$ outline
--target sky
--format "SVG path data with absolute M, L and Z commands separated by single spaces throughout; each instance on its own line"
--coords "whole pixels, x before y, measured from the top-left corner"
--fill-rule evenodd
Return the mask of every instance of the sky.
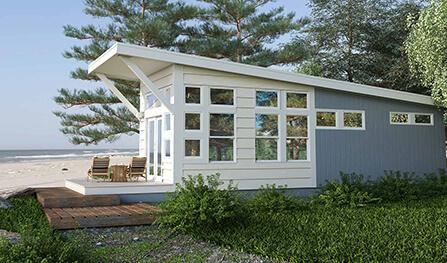
M 53 111 L 62 109 L 52 101 L 59 88 L 66 88 L 70 89 L 92 87 L 92 85 L 82 81 L 70 79 L 69 72 L 81 64 L 75 61 L 67 59 L 62 56 L 63 51 L 79 42 L 64 36 L 62 27 L 68 24 L 79 26 L 87 24 L 98 24 L 99 21 L 83 14 L 83 0 L 48 0 L 42 1 L 27 0 L 23 1 L 4 1 L 0 8 L 0 150 L 17 149 L 67 149 L 86 148 L 86 146 L 73 146 L 59 130 L 59 119 L 52 114 Z M 275 4 L 284 6 L 286 11 L 295 12 L 298 17 L 308 15 L 306 0 L 277 0 Z M 119 140 L 111 144 L 100 144 L 89 148 L 138 148 L 138 139 L 136 135 L 132 136 L 123 135 Z M 191 4 L 194 0 L 185 0 Z

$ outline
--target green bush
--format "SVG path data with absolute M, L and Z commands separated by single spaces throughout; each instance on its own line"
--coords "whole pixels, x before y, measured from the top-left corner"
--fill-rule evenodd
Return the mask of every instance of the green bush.
M 219 179 L 219 174 L 207 176 L 206 180 L 202 175 L 194 176 L 189 176 L 182 179 L 183 184 L 177 184 L 175 192 L 167 201 L 161 204 L 162 212 L 156 221 L 159 225 L 172 227 L 174 230 L 187 231 L 201 230 L 205 228 L 211 229 L 217 227 L 222 227 L 236 219 L 242 214 L 242 202 L 240 197 L 237 192 L 237 188 L 231 183 L 225 188 L 220 188 L 223 184 Z
M 81 244 L 64 241 L 61 236 L 50 227 L 41 207 L 34 197 L 29 196 L 27 197 L 17 197 L 10 200 L 14 208 L 6 209 L 0 209 L 0 229 L 17 232 L 21 235 L 21 239 L 17 244 L 13 245 L 4 240 L 0 240 L 0 262 L 43 262 L 47 263 L 66 262 L 89 262 L 87 252 Z
M 306 206 L 305 202 L 296 197 L 290 195 L 286 195 L 285 190 L 285 186 L 277 186 L 274 184 L 272 185 L 262 186 L 260 190 L 255 194 L 255 196 L 248 201 L 249 207 L 252 211 L 256 212 L 265 213 L 277 213 L 295 210 L 304 208 Z
M 340 173 L 341 178 L 341 182 L 335 181 L 329 182 L 321 188 L 321 192 L 314 200 L 314 202 L 322 204 L 328 207 L 340 207 L 344 206 L 357 207 L 364 206 L 371 203 L 376 203 L 381 200 L 365 190 L 365 184 L 363 180 L 363 176 L 355 174 L 356 173 L 350 174 Z
M 385 171 L 385 175 L 378 178 L 376 181 L 372 181 L 368 183 L 368 189 L 373 195 L 381 197 L 385 201 L 395 201 L 402 200 L 408 198 L 413 199 L 421 196 L 422 191 L 422 186 L 424 183 L 424 178 L 417 178 L 414 173 L 410 173 L 397 171 Z

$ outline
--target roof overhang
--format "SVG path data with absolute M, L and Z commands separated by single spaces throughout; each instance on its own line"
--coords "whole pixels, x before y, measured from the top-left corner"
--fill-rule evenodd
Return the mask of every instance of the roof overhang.
M 404 101 L 428 105 L 434 105 L 433 99 L 429 96 L 366 85 L 312 76 L 296 73 L 244 64 L 203 57 L 158 49 L 139 46 L 135 45 L 116 43 L 88 66 L 88 70 L 89 74 L 104 74 L 111 78 L 130 80 L 139 80 L 122 61 L 119 56 L 129 57 L 133 62 L 139 66 L 146 75 L 150 75 L 155 72 L 174 64 L 184 65 L 255 77 L 286 82 L 312 86 L 341 91 L 361 94 Z

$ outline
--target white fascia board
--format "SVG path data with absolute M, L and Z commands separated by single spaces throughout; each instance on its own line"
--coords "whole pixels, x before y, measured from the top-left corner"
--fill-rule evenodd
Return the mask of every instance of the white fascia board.
M 379 97 L 429 105 L 434 105 L 433 99 L 429 96 L 366 85 L 318 77 L 272 69 L 256 66 L 204 57 L 157 49 L 127 44 L 117 43 L 96 60 L 89 65 L 89 73 L 94 71 L 100 65 L 116 54 L 121 55 L 151 59 L 165 62 L 215 70 L 267 79 L 294 83 L 330 89 Z

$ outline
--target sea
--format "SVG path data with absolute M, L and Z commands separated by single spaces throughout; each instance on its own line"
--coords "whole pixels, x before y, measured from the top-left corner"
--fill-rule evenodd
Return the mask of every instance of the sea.
M 61 149 L 59 150 L 0 150 L 0 163 L 16 162 L 32 160 L 40 160 L 63 159 L 82 159 L 89 158 L 95 156 L 106 156 L 129 155 L 138 155 L 138 149 Z

